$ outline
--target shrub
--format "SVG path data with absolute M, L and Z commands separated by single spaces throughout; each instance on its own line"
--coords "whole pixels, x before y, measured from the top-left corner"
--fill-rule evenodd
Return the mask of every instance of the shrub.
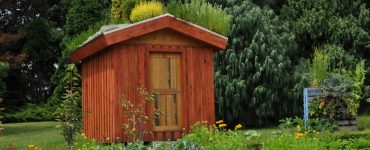
M 174 1 L 169 2 L 167 5 L 167 11 L 177 17 L 186 20 L 213 31 L 223 35 L 227 35 L 229 33 L 231 17 L 219 6 L 208 3 L 204 0 L 194 0 L 188 1 L 183 4 L 179 1 L 174 0 Z
M 123 12 L 121 8 L 122 3 L 121 0 L 112 0 L 111 15 L 111 19 L 116 20 L 124 19 L 123 18 Z
M 139 1 L 137 0 L 122 0 L 121 9 L 123 14 L 122 15 L 122 19 L 125 21 L 129 21 L 130 19 L 131 12 L 132 10 Z
M 53 107 L 52 107 L 47 104 L 35 104 L 27 103 L 26 105 L 19 109 L 14 111 L 9 112 L 5 112 L 3 118 L 4 116 L 4 122 L 21 122 L 40 121 L 49 121 L 54 120 L 55 117 L 53 113 L 50 113 L 54 111 Z
M 352 93 L 352 88 L 353 82 L 351 81 L 347 78 L 341 75 L 335 74 L 325 80 L 321 90 L 323 90 L 318 99 L 320 100 L 319 109 L 320 111 L 316 114 L 314 114 L 319 116 L 317 117 L 322 117 L 338 119 L 349 117 L 354 114 L 353 113 L 351 107 L 349 107 L 349 103 L 351 103 Z
M 280 123 L 279 128 L 282 129 L 288 129 L 293 132 L 302 132 L 325 131 L 334 131 L 337 127 L 334 121 L 335 120 L 330 119 L 320 118 L 313 118 L 308 120 L 307 126 L 305 129 L 303 119 L 296 117 L 294 119 L 290 118 L 286 118 L 279 121 Z
M 370 115 L 362 115 L 361 117 L 360 115 L 357 119 L 358 129 L 361 130 L 370 129 Z
M 2 126 L 2 120 L 3 116 L 2 116 L 4 108 L 2 108 L 2 101 L 3 101 L 1 97 L 0 98 L 0 136 L 3 129 Z
M 218 127 L 214 125 L 208 127 L 207 123 L 201 122 L 203 123 L 197 123 L 191 127 L 191 133 L 181 138 L 180 143 L 183 140 L 195 143 L 207 149 L 217 150 L 232 149 L 257 149 L 262 146 L 259 140 L 259 134 L 253 131 L 238 131 L 226 130 L 221 126 L 227 124 L 219 124 Z
M 157 16 L 163 14 L 164 12 L 163 4 L 157 1 L 151 1 L 147 2 L 140 2 L 140 3 L 135 5 L 131 12 L 130 19 L 132 22 L 136 22 L 140 21 Z
M 62 103 L 60 105 L 56 110 L 57 120 L 59 122 L 59 126 L 58 127 L 62 129 L 62 133 L 61 133 L 64 137 L 67 143 L 68 148 L 69 150 L 73 149 L 73 142 L 77 133 L 80 131 L 81 127 L 82 112 L 81 107 L 81 91 L 79 86 L 80 76 L 76 67 L 73 63 L 67 66 L 65 78 L 64 76 L 63 81 L 66 85 Z
M 145 124 L 152 121 L 154 122 L 154 120 L 150 120 L 150 118 L 155 119 L 161 114 L 159 110 L 154 108 L 153 112 L 152 117 L 148 116 L 148 115 L 145 111 L 146 107 L 150 104 L 153 104 L 156 94 L 157 93 L 153 92 L 149 93 L 145 88 L 138 88 L 137 90 L 139 94 L 143 100 L 138 104 L 134 104 L 130 101 L 125 98 L 125 96 L 122 96 L 121 102 L 122 106 L 123 116 L 128 120 L 126 123 L 122 124 L 122 126 L 127 136 L 135 142 L 138 141 L 143 141 L 144 134 L 148 134 L 152 132 L 145 129 L 144 128 L 144 124 Z M 136 134 L 139 133 L 139 135 Z

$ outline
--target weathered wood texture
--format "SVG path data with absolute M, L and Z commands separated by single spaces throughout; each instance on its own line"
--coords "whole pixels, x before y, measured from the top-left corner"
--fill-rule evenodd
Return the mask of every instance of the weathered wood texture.
M 146 136 L 145 141 L 160 140 L 174 140 L 179 138 L 183 131 L 183 127 L 187 132 L 191 125 L 199 121 L 207 121 L 211 124 L 215 122 L 214 97 L 214 93 L 213 56 L 214 48 L 200 43 L 192 39 L 181 39 L 186 37 L 167 29 L 166 31 L 159 31 L 159 34 L 149 34 L 139 38 L 115 44 L 87 58 L 82 60 L 82 88 L 83 110 L 85 112 L 83 129 L 88 138 L 97 140 L 103 142 L 105 137 L 110 137 L 110 142 L 113 142 L 118 136 L 122 142 L 128 140 L 121 125 L 125 122 L 121 106 L 121 96 L 123 95 L 134 104 L 138 104 L 141 101 L 136 88 L 145 87 L 150 90 L 152 86 L 150 86 L 150 54 L 156 52 L 171 54 L 172 53 L 180 54 L 180 62 L 181 102 L 180 128 L 172 129 L 165 129 L 158 131 L 153 130 L 153 123 L 144 125 L 154 133 Z M 150 114 L 153 106 L 148 106 L 146 112 Z M 161 41 L 160 43 L 154 41 Z

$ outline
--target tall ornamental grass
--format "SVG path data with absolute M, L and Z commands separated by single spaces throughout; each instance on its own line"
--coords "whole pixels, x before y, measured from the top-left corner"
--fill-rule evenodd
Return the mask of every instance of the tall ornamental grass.
M 136 22 L 140 21 L 157 16 L 164 14 L 164 7 L 162 3 L 157 1 L 149 1 L 147 2 L 143 1 L 139 3 L 135 5 L 136 6 L 132 9 L 130 17 L 131 22 Z
M 328 76 L 329 72 L 328 70 L 329 64 L 329 55 L 323 50 L 315 48 L 314 56 L 312 62 L 310 74 L 312 83 L 311 84 L 312 87 L 319 87 Z
M 208 29 L 223 35 L 227 35 L 229 33 L 230 29 L 230 23 L 231 17 L 220 7 L 222 6 L 214 5 L 208 3 L 204 0 L 195 0 L 187 1 L 184 3 L 174 0 L 167 4 L 167 12 L 176 16 L 177 17 L 187 21 L 191 22 Z

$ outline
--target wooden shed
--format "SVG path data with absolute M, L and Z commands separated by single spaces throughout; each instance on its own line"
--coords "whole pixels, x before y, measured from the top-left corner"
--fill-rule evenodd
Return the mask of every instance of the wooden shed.
M 155 90 L 159 93 L 155 100 L 154 106 L 147 106 L 146 113 L 150 114 L 153 107 L 160 109 L 163 113 L 160 119 L 144 126 L 152 131 L 151 135 L 145 137 L 145 141 L 162 140 L 175 140 L 180 137 L 181 133 L 189 130 L 190 126 L 199 121 L 207 121 L 212 124 L 215 120 L 214 85 L 214 75 L 213 52 L 225 49 L 227 42 L 227 38 L 223 36 L 191 23 L 179 19 L 169 14 L 165 14 L 150 19 L 103 32 L 73 52 L 70 57 L 73 63 L 81 62 L 82 70 L 82 101 L 83 111 L 89 113 L 83 117 L 83 131 L 88 138 L 102 142 L 105 137 L 110 137 L 108 141 L 113 142 L 118 137 L 123 141 L 127 140 L 122 126 L 124 122 L 121 101 L 122 94 L 134 104 L 138 104 L 140 99 L 136 88 L 144 87 L 150 90 Z

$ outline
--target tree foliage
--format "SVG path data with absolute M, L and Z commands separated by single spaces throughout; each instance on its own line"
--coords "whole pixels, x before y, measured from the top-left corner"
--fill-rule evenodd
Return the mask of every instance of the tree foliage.
M 68 11 L 66 17 L 66 23 L 64 27 L 66 34 L 67 35 L 72 37 L 82 32 L 87 30 L 89 26 L 94 24 L 104 18 L 104 12 L 103 5 L 98 1 L 100 0 L 75 0 L 71 2 L 71 7 Z
M 4 79 L 7 75 L 7 72 L 9 68 L 9 64 L 5 62 L 0 61 L 0 98 L 6 91 L 6 86 L 4 80 L 3 82 L 3 77 Z
M 335 44 L 343 47 L 346 51 L 350 51 L 354 53 L 363 54 L 370 49 L 369 23 L 370 23 L 369 9 L 362 0 L 356 0 L 352 1 L 344 0 L 288 0 L 285 6 L 282 8 L 281 13 L 282 18 L 291 24 L 291 28 L 297 36 L 297 42 L 299 42 L 302 49 L 301 56 L 305 57 L 312 53 L 313 48 L 328 43 Z
M 231 30 L 227 50 L 218 54 L 215 59 L 216 64 L 215 71 L 215 92 L 219 117 L 227 120 L 227 122 L 233 122 L 242 121 L 246 124 L 260 125 L 267 122 L 274 121 L 272 118 L 278 118 L 299 110 L 294 107 L 298 107 L 296 100 L 291 97 L 291 91 L 292 83 L 289 77 L 292 70 L 291 59 L 297 47 L 294 39 L 294 35 L 290 33 L 287 24 L 284 24 L 274 13 L 271 9 L 265 8 L 262 9 L 247 0 L 236 4 L 226 10 L 233 16 Z
M 62 49 L 60 58 L 58 58 L 57 67 L 53 75 L 51 76 L 50 81 L 54 89 L 49 99 L 49 103 L 52 105 L 55 105 L 61 102 L 61 96 L 63 95 L 64 87 L 66 86 L 63 80 L 65 73 L 66 66 L 70 63 L 69 56 L 70 53 L 77 48 L 90 36 L 92 35 L 100 29 L 101 25 L 105 24 L 108 22 L 106 18 L 105 12 L 107 8 L 103 3 L 98 0 L 89 1 L 85 0 L 77 0 L 71 3 L 71 8 L 69 9 L 66 17 L 67 19 L 65 26 L 66 34 L 61 45 Z

